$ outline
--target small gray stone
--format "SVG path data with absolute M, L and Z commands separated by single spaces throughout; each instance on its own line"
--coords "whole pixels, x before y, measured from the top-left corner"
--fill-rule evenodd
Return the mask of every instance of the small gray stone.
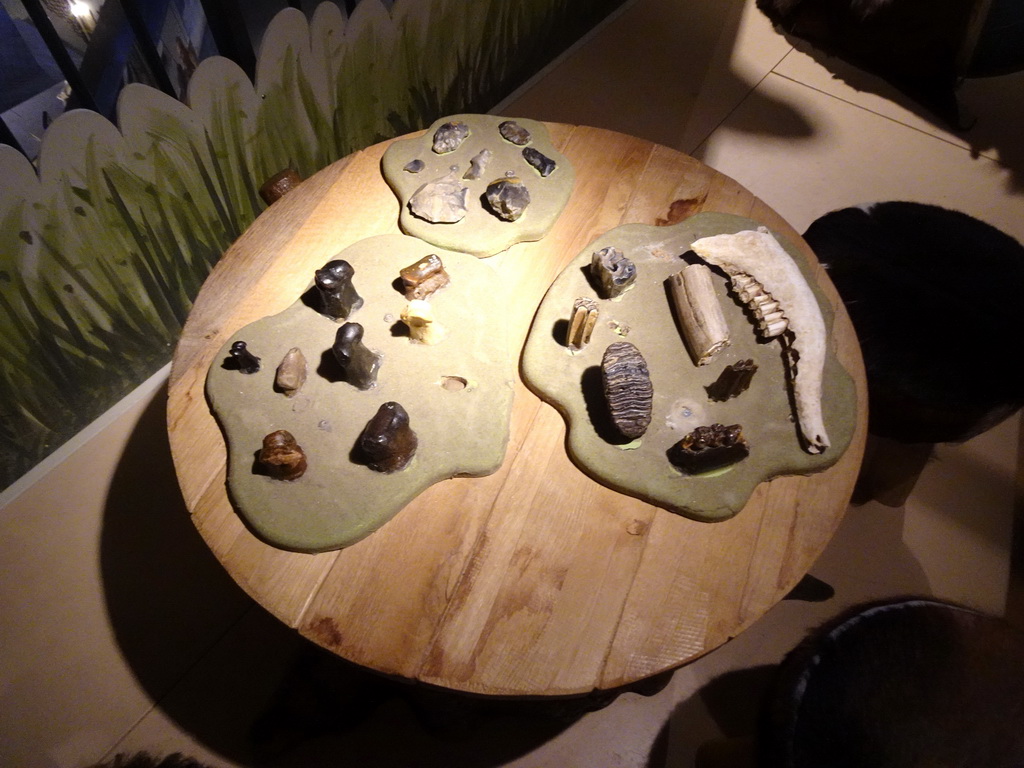
M 556 162 L 532 147 L 527 147 L 522 150 L 522 154 L 527 163 L 537 170 L 542 177 L 548 177 L 556 168 Z
M 493 154 L 490 150 L 485 148 L 472 158 L 470 160 L 470 167 L 462 177 L 467 180 L 477 180 L 481 178 Z
M 441 125 L 435 132 L 432 147 L 433 151 L 438 154 L 445 154 L 455 151 L 469 135 L 469 126 L 459 121 L 453 121 Z
M 418 158 L 410 161 L 403 167 L 405 171 L 413 174 L 418 173 L 424 169 L 425 165 L 424 161 Z
M 408 203 L 409 211 L 417 217 L 432 223 L 454 223 L 463 219 L 467 212 L 466 201 L 468 190 L 458 179 L 454 171 L 445 176 L 427 183 L 422 186 L 413 194 Z
M 530 132 L 513 120 L 509 120 L 502 122 L 499 126 L 499 132 L 503 138 L 512 143 L 521 146 L 527 145 L 532 139 Z
M 518 178 L 501 178 L 491 182 L 488 186 L 484 196 L 487 205 L 493 214 L 505 221 L 516 221 L 523 213 L 530 202 L 530 194 L 526 186 Z

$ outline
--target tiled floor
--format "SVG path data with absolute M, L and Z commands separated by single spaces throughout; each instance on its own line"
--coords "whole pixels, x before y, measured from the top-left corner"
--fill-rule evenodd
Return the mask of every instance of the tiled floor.
M 460 699 L 418 697 L 327 658 L 252 605 L 215 562 L 189 523 L 176 489 L 164 428 L 162 376 L 155 378 L 19 496 L 5 494 L 0 522 L 0 765 L 30 768 L 77 768 L 120 751 L 185 752 L 216 766 L 371 766 L 671 768 L 691 765 L 702 742 L 750 731 L 752 701 L 771 666 L 811 627 L 862 599 L 911 593 L 933 594 L 1001 614 L 1007 604 L 1015 481 L 1019 483 L 1019 421 L 1016 417 L 964 445 L 939 446 L 905 504 L 893 508 L 874 501 L 853 507 L 811 574 L 835 587 L 836 597 L 820 603 L 785 601 L 733 642 L 675 673 L 655 695 L 625 694 L 608 707 L 583 716 L 545 706 L 470 708 Z M 717 3 L 637 0 L 541 77 L 498 108 L 499 112 L 626 131 L 695 155 L 746 185 L 800 229 L 831 208 L 882 199 L 909 199 L 946 205 L 976 215 L 1024 241 L 1024 97 L 1024 75 L 967 83 L 963 93 L 979 120 L 967 137 L 953 136 L 930 122 L 883 84 L 829 61 L 841 78 L 775 33 L 748 0 Z

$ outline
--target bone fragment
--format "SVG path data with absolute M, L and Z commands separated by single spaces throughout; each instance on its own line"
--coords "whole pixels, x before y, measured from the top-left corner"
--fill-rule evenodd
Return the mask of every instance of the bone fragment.
M 438 344 L 446 335 L 446 329 L 435 321 L 432 308 L 426 300 L 411 300 L 401 314 L 402 321 L 408 326 L 410 339 L 428 345 Z
M 692 264 L 670 277 L 670 291 L 685 341 L 694 363 L 699 366 L 707 364 L 713 357 L 730 344 L 729 330 L 714 287 L 711 270 L 702 264 Z

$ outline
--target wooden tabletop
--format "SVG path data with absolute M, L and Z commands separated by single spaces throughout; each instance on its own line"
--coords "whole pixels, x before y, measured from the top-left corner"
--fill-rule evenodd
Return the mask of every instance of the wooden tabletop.
M 828 543 L 847 507 L 863 454 L 867 412 L 864 370 L 853 328 L 822 268 L 816 275 L 835 312 L 834 339 L 838 358 L 856 380 L 859 419 L 852 444 L 836 465 L 816 475 L 780 477 L 759 486 L 745 508 L 730 521 L 698 523 L 605 488 L 578 470 L 565 455 L 565 426 L 560 415 L 517 380 L 508 450 L 502 468 L 488 477 L 451 479 L 431 487 L 373 535 L 341 551 L 312 555 L 279 550 L 255 538 L 232 508 L 225 489 L 225 442 L 203 395 L 207 368 L 230 335 L 245 324 L 287 308 L 307 285 L 310 273 L 346 246 L 372 235 L 396 233 L 399 204 L 379 172 L 386 141 L 338 161 L 307 180 L 269 208 L 227 252 L 201 290 L 176 351 L 170 379 L 168 421 L 171 446 L 185 502 L 208 546 L 243 589 L 280 620 L 341 657 L 379 672 L 459 690 L 498 695 L 569 695 L 624 686 L 692 661 L 745 630 L 796 585 Z M 738 183 L 686 155 L 633 137 L 593 128 L 548 124 L 554 143 L 572 162 L 578 179 L 570 202 L 551 233 L 538 243 L 522 243 L 488 260 L 504 281 L 503 300 L 516 350 L 521 347 L 543 293 L 562 268 L 598 236 L 622 223 L 655 223 L 710 209 L 754 218 L 814 255 L 787 222 Z

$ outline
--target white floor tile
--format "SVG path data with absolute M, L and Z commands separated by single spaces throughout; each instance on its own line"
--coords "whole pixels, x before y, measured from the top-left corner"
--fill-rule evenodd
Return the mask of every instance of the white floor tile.
M 775 73 L 810 87 L 853 105 L 965 148 L 969 146 L 968 141 L 942 124 L 933 116 L 880 77 L 861 70 L 835 57 L 829 57 L 804 44 L 800 44 L 774 69 Z
M 973 157 L 967 150 L 772 73 L 699 149 L 695 156 L 738 181 L 784 216 L 800 232 L 818 217 L 834 209 L 880 200 L 908 200 L 933 204 L 970 213 L 1024 242 L 1024 194 L 1012 190 L 1012 173 L 986 157 Z
M 732 0 L 715 3 L 668 2 L 664 0 L 637 0 L 581 47 L 570 53 L 540 80 L 500 106 L 503 114 L 527 116 L 542 120 L 594 126 L 638 136 L 669 147 L 690 151 L 724 119 L 790 49 L 753 6 L 753 0 Z

